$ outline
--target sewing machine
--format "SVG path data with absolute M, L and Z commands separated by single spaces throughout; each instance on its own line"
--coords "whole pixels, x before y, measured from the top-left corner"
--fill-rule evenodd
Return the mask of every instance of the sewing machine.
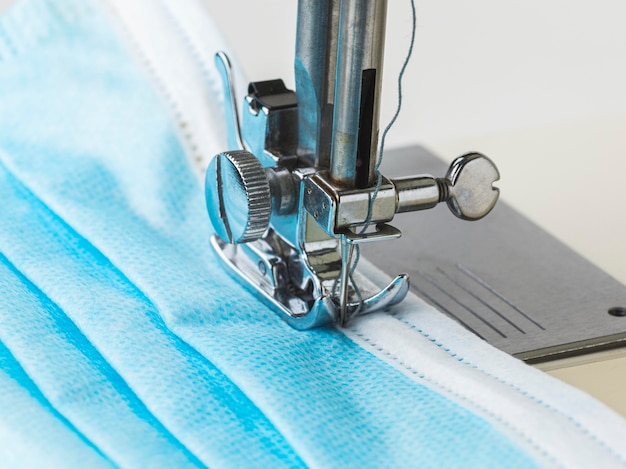
M 391 276 L 406 272 L 412 279 L 411 288 L 421 297 L 498 347 L 589 391 L 624 412 L 623 392 L 626 386 L 622 378 L 626 365 L 622 343 L 626 334 L 626 319 L 623 315 L 626 298 L 624 286 L 598 269 L 501 201 L 489 216 L 477 222 L 466 223 L 451 217 L 443 207 L 393 217 L 390 224 L 403 233 L 399 240 L 376 243 L 363 248 L 363 255 Z M 531 132 L 503 132 L 495 136 L 434 139 L 429 146 L 442 155 L 466 148 L 486 148 L 500 166 L 504 165 L 502 187 L 508 180 L 510 189 L 503 191 L 513 204 L 561 238 L 569 239 L 577 248 L 623 282 L 624 251 L 621 241 L 625 226 L 613 216 L 611 226 L 605 221 L 623 209 L 616 189 L 621 183 L 621 159 L 611 160 L 611 153 L 621 154 L 624 119 L 616 118 L 602 119 L 590 125 L 552 126 L 533 115 L 548 130 Z M 261 78 L 284 78 L 288 84 L 293 80 L 292 66 L 296 3 L 285 0 L 271 4 L 272 22 L 262 33 L 254 35 L 254 47 L 249 46 L 251 34 L 238 34 L 241 29 L 257 33 L 258 21 L 254 16 L 234 14 L 242 7 L 234 1 L 228 8 L 223 2 L 208 3 L 212 11 L 224 26 L 224 32 L 234 44 L 239 58 L 252 70 L 261 69 Z M 418 125 L 408 118 L 403 125 L 401 116 L 398 138 L 388 147 L 381 173 L 389 177 L 396 193 L 410 193 L 412 183 L 431 196 L 420 208 L 434 204 L 441 196 L 440 184 L 446 184 L 446 164 L 423 147 L 417 147 L 411 130 L 426 127 L 425 136 L 438 133 L 421 118 Z M 351 314 L 367 312 L 367 308 L 385 306 L 375 301 L 361 304 L 353 285 L 345 281 L 351 246 L 327 224 L 316 233 L 327 238 L 324 242 L 333 244 L 333 268 L 328 271 L 326 304 L 311 316 L 305 307 L 301 318 L 276 308 L 289 321 L 303 319 L 303 328 L 334 321 L 347 322 Z M 306 25 L 307 15 L 299 15 L 299 51 L 301 62 L 295 95 L 285 89 L 280 90 L 286 99 L 318 106 L 319 102 L 306 95 L 306 74 L 321 74 L 324 68 L 323 56 L 332 59 L 333 55 L 316 55 L 320 39 L 329 38 Z M 622 15 L 602 15 L 602 22 L 591 22 L 587 43 L 607 35 L 602 47 L 611 56 L 610 42 L 621 43 L 610 35 L 617 30 L 604 24 Z M 463 15 L 445 18 L 457 24 L 445 29 L 458 34 L 443 33 L 427 45 L 428 50 L 449 35 L 456 48 L 459 36 L 468 36 L 471 28 L 481 30 L 479 16 L 473 11 L 474 27 L 462 30 Z M 625 104 L 610 83 L 623 83 L 617 68 L 601 75 L 604 94 L 616 107 L 604 109 L 610 114 Z M 386 50 L 386 62 L 396 66 L 384 83 L 393 83 L 408 44 L 404 20 L 403 44 Z M 410 96 L 420 90 L 410 83 L 417 78 L 409 74 L 405 86 L 406 102 L 402 116 L 415 115 L 417 110 Z M 401 275 L 391 289 L 381 289 L 390 304 L 401 297 L 407 286 L 406 278 Z M 253 99 L 244 103 L 242 95 L 225 118 L 235 130 L 234 110 L 258 105 L 263 119 L 263 105 Z M 247 143 L 255 157 L 265 155 L 263 131 Z M 310 158 L 300 169 L 303 177 L 311 177 L 317 168 L 331 163 Z M 430 172 L 444 180 L 409 178 L 409 189 L 393 177 Z M 387 40 L 401 22 L 397 18 L 407 16 L 408 4 L 399 11 L 390 10 L 393 27 L 388 26 Z M 319 122 L 307 127 L 328 146 L 328 127 L 320 133 Z M 395 107 L 394 87 L 387 85 L 383 100 Z M 593 165 L 572 164 L 587 152 L 595 157 Z M 222 55 L 219 64 L 229 85 L 227 59 Z M 575 51 L 590 59 L 594 51 L 578 47 Z M 441 119 L 438 108 L 434 107 L 422 113 Z M 433 68 L 435 62 L 427 61 L 425 67 L 417 66 L 418 74 Z M 323 30 L 328 15 L 319 15 L 317 26 Z M 546 22 L 552 20 L 550 9 L 541 7 Z M 476 124 L 467 119 L 463 124 L 477 134 Z M 231 138 L 230 150 L 242 147 L 237 138 Z M 356 286 L 376 290 L 364 278 Z M 479 79 L 460 77 L 480 89 Z M 523 41 L 524 48 L 533 49 L 532 37 Z M 331 96 L 328 82 L 323 85 L 318 80 L 317 87 L 326 86 L 326 99 Z M 477 49 L 468 62 L 481 62 Z M 558 183 L 558 190 L 546 194 L 546 187 Z M 328 181 L 321 179 L 311 190 L 326 186 Z M 370 163 L 378 157 L 371 143 Z M 292 109 L 287 121 L 291 125 L 296 121 Z M 548 41 L 538 28 L 537 41 Z M 226 86 L 226 94 L 234 95 L 235 87 Z M 426 80 L 430 90 L 436 89 L 436 82 Z M 459 55 L 468 53 L 471 47 L 464 49 L 461 43 Z M 344 108 L 349 117 L 354 101 Z M 602 186 L 597 195 L 593 197 L 593 186 Z M 552 143 L 548 150 L 540 145 L 542 141 Z M 474 75 L 478 69 L 465 69 L 466 74 Z M 395 237 L 397 232 L 382 232 L 384 236 Z M 292 141 L 296 154 L 304 152 Z M 593 181 L 581 191 L 581 182 Z M 501 26 L 490 24 L 504 36 Z M 515 87 L 514 83 L 506 82 L 501 87 Z M 575 107 L 585 109 L 585 102 L 581 101 Z M 264 221 L 255 230 L 264 232 Z M 487 188 L 495 177 L 493 172 L 487 182 Z M 307 218 L 316 213 L 309 206 Z M 604 257 L 598 245 L 606 245 Z M 296 144 L 303 138 L 298 130 Z M 244 122 L 253 114 L 243 114 Z M 439 7 L 450 11 L 450 4 Z M 448 113 L 447 117 L 454 121 L 455 115 Z M 261 272 L 258 262 L 252 267 Z M 600 61 L 593 66 L 602 70 Z M 310 222 L 312 229 L 321 224 Z M 307 324 L 305 317 L 316 319 Z M 508 27 L 515 29 L 515 23 L 508 23 Z M 257 98 L 264 92 L 256 89 Z M 324 8 L 318 2 L 313 8 Z M 329 81 L 333 74 L 326 70 Z M 266 166 L 276 165 L 271 159 Z M 338 20 L 336 9 L 332 18 Z M 584 213 L 582 227 L 580 213 Z M 503 48 L 511 47 L 504 41 Z
M 416 294 L 500 349 L 547 370 L 583 368 L 595 362 L 622 367 L 626 325 L 626 288 L 503 202 L 496 206 L 498 171 L 491 159 L 474 152 L 458 157 L 449 167 L 427 150 L 416 145 L 386 151 L 380 177 L 376 167 L 380 142 L 379 120 L 386 9 L 385 1 L 320 2 L 299 0 L 296 43 L 295 93 L 278 81 L 252 82 L 243 105 L 241 125 L 238 115 L 242 100 L 235 99 L 235 87 L 227 56 L 219 54 L 215 62 L 222 73 L 227 106 L 225 118 L 229 126 L 229 149 L 214 159 L 207 174 L 207 201 L 218 236 L 211 241 L 229 270 L 251 288 L 295 328 L 317 327 L 333 322 L 347 324 L 353 316 L 387 308 L 400 301 L 410 287 Z M 363 245 L 363 255 L 393 278 L 389 285 L 373 285 L 353 270 L 356 252 Z M 457 218 L 440 208 L 430 210 L 444 200 Z M 458 219 L 481 219 L 494 208 L 493 213 L 475 223 L 461 223 Z M 580 378 L 569 378 L 581 387 Z M 607 387 L 625 385 L 620 381 Z

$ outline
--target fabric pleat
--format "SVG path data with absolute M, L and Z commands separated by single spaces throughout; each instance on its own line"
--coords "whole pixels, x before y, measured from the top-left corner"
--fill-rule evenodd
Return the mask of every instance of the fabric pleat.
M 0 342 L 0 390 L 11 405 L 0 408 L 0 435 L 11 436 L 0 444 L 0 460 L 15 465 L 46 465 L 47 458 L 67 454 L 67 466 L 177 467 L 196 466 L 229 467 L 537 467 L 537 460 L 492 421 L 406 375 L 335 328 L 301 332 L 292 329 L 225 272 L 208 244 L 211 231 L 200 187 L 181 139 L 180 116 L 173 116 L 165 96 L 114 27 L 109 12 L 90 0 L 21 0 L 0 23 Z M 222 134 L 203 135 L 205 139 L 226 140 Z

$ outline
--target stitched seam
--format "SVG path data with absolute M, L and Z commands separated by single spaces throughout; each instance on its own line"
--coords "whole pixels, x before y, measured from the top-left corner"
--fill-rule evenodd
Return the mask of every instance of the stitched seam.
M 153 77 L 157 85 L 166 98 L 166 102 L 172 109 L 174 117 L 183 136 L 187 139 L 192 151 L 196 151 L 195 135 L 184 123 L 183 113 L 180 105 L 173 96 L 164 79 L 160 76 L 137 39 L 132 34 L 116 8 L 107 0 L 101 0 L 109 5 L 114 12 L 128 37 L 132 42 L 149 72 Z M 626 463 L 625 459 L 612 448 L 599 439 L 579 422 L 566 414 L 554 408 L 515 385 L 489 373 L 461 357 L 457 361 L 474 368 L 497 381 L 510 387 L 533 401 L 558 414 L 564 416 L 591 439 L 606 449 L 623 463 Z M 162 0 L 158 0 L 175 28 L 188 46 L 192 56 L 199 66 L 200 71 L 211 84 L 215 83 L 208 71 L 206 63 L 201 56 L 196 46 L 187 31 L 172 12 L 169 6 Z M 399 321 L 414 329 L 432 342 L 436 344 L 452 357 L 456 358 L 457 354 L 444 347 L 415 326 L 394 316 Z M 194 159 L 199 160 L 202 158 L 196 155 Z
M 174 28 L 182 38 L 202 75 L 207 81 L 213 92 L 218 96 L 224 96 L 221 87 L 221 83 L 217 82 L 210 72 L 207 64 L 193 40 L 185 27 L 173 13 L 168 3 L 164 0 L 158 0 L 161 6 Z M 196 169 L 202 175 L 203 159 L 202 154 L 191 155 L 196 164 Z M 195 137 L 189 128 L 189 138 L 193 140 Z M 227 106 L 229 103 L 223 103 Z
M 348 329 L 362 339 L 372 348 L 384 354 L 415 376 L 440 388 L 459 399 L 469 403 L 480 410 L 518 435 L 546 458 L 559 467 L 564 467 L 559 461 L 544 448 L 543 448 L 529 436 L 506 420 L 495 414 L 487 408 L 436 380 L 427 376 L 404 361 L 399 357 L 386 349 L 370 337 L 355 327 Z
M 539 398 L 515 384 L 507 381 L 485 370 L 454 352 L 449 348 L 413 323 L 404 318 L 399 318 L 395 313 L 392 317 L 409 328 L 414 330 L 445 352 L 451 357 L 456 359 L 458 362 L 475 369 L 486 376 L 514 390 L 535 403 L 540 405 L 558 415 L 564 417 L 572 423 L 588 437 L 591 441 L 596 443 L 606 450 L 623 464 L 626 464 L 626 460 L 610 446 L 594 434 L 580 422 L 569 415 L 545 402 Z
M 164 10 L 175 28 L 179 33 L 188 47 L 194 60 L 195 60 L 200 70 L 209 83 L 215 88 L 212 90 L 220 95 L 222 91 L 221 84 L 216 81 L 209 71 L 208 65 L 202 56 L 198 48 L 192 39 L 188 31 L 172 11 L 168 3 L 164 0 L 158 0 Z
M 153 62 L 149 57 L 146 51 L 131 30 L 116 6 L 109 0 L 99 0 L 112 14 L 115 18 L 120 26 L 119 28 L 135 51 L 137 56 L 148 73 L 152 77 L 152 81 L 160 92 L 171 111 L 177 127 L 184 140 L 186 140 L 189 148 L 195 160 L 201 160 L 201 156 L 196 154 L 198 147 L 195 134 L 189 128 L 185 123 L 184 114 L 179 103 L 175 98 L 168 85 L 166 80 L 159 74 Z
M 131 32 L 124 20 L 115 6 L 107 0 L 100 0 L 108 5 L 118 19 L 126 36 L 132 43 L 149 73 L 153 76 L 155 83 L 164 96 L 167 104 L 171 108 L 178 127 L 182 135 L 188 142 L 192 152 L 197 151 L 196 135 L 184 124 L 185 120 L 179 103 L 174 97 L 162 76 L 158 72 L 145 51 L 136 38 Z M 484 370 L 461 357 L 458 361 L 473 368 L 503 384 L 508 386 L 537 403 L 552 411 L 565 417 L 594 441 L 606 449 L 625 464 L 625 460 L 609 446 L 600 440 L 579 422 L 566 414 L 554 408 L 520 388 Z M 214 85 L 214 81 L 208 71 L 206 63 L 202 58 L 187 31 L 180 23 L 164 0 L 159 0 L 159 2 L 174 26 L 188 46 L 192 56 L 199 66 L 201 73 Z M 424 376 L 396 357 L 385 351 L 391 357 L 412 373 L 438 385 L 460 398 L 469 401 L 510 428 L 514 429 L 505 421 L 467 398 Z M 456 358 L 457 354 L 453 353 L 414 325 L 394 316 L 394 318 L 415 330 L 448 353 L 452 357 Z M 527 437 L 520 433 L 529 443 L 549 457 L 549 455 Z M 365 339 L 365 336 L 351 330 Z M 194 159 L 201 160 L 197 154 Z M 379 351 L 384 351 L 381 347 Z

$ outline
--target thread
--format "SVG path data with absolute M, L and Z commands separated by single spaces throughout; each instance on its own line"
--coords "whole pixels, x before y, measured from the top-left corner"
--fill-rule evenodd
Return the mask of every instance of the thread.
M 371 224 L 371 219 L 374 203 L 378 195 L 382 182 L 382 176 L 379 170 L 383 160 L 383 154 L 387 135 L 397 120 L 401 111 L 403 101 L 402 84 L 403 78 L 413 52 L 417 25 L 416 14 L 415 0 L 410 0 L 412 12 L 412 26 L 411 39 L 407 54 L 398 76 L 398 100 L 396 110 L 393 116 L 383 132 L 377 160 L 374 170 L 377 180 L 376 186 L 368 207 L 368 213 L 365 221 L 365 225 L 360 233 L 365 232 Z
M 401 111 L 403 102 L 402 85 L 403 78 L 413 53 L 417 25 L 415 0 L 410 0 L 412 15 L 412 27 L 410 44 L 407 53 L 406 57 L 399 73 L 397 82 L 398 86 L 398 100 L 396 110 L 393 116 L 384 130 L 381 139 L 377 161 L 374 168 L 374 172 L 377 180 L 375 189 L 369 202 L 367 216 L 360 233 L 365 233 L 370 226 L 374 203 L 379 193 L 382 182 L 382 176 L 379 170 L 383 160 L 383 153 L 387 135 L 397 120 Z M 355 251 L 355 257 L 350 272 L 350 281 L 359 300 L 359 306 L 351 316 L 355 316 L 359 313 L 363 305 L 363 300 L 361 292 L 352 275 L 356 269 L 360 258 L 360 249 L 357 244 Z

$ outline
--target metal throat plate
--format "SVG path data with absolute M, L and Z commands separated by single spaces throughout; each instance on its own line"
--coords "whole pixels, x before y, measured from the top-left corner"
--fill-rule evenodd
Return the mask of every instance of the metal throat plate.
M 431 210 L 396 216 L 392 223 L 403 231 L 402 238 L 393 242 L 375 243 L 363 250 L 363 255 L 392 277 L 401 272 L 410 274 L 412 290 L 426 301 L 496 347 L 530 363 L 537 363 L 626 345 L 626 317 L 617 317 L 607 313 L 611 307 L 626 306 L 626 287 L 598 268 L 516 211 L 502 200 L 487 217 L 477 222 L 470 223 L 454 218 L 443 205 Z M 423 148 L 416 146 L 390 151 L 385 158 L 383 173 L 389 177 L 418 173 L 443 174 L 447 164 Z

